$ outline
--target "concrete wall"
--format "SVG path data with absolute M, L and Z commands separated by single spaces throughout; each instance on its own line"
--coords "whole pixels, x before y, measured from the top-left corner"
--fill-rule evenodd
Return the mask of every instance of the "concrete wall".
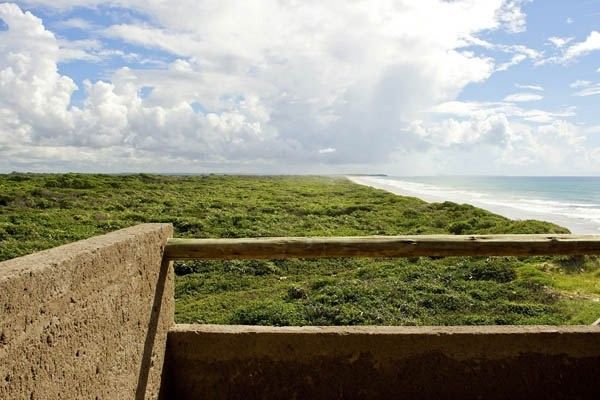
M 166 262 L 161 265 L 162 253 L 166 241 L 172 234 L 172 226 L 165 224 L 145 224 L 0 263 L 0 399 L 128 399 L 157 398 L 160 386 L 167 329 L 173 324 L 173 278 Z
M 170 398 L 187 399 L 206 398 L 255 399 L 411 398 L 485 399 L 580 398 L 600 399 L 600 327 L 291 327 L 287 328 L 193 325 L 174 325 L 173 276 L 168 264 L 161 261 L 164 245 L 172 233 L 171 225 L 146 224 L 0 263 L 0 399 L 143 399 Z
M 327 399 L 346 398 L 355 399 L 432 398 L 463 399 L 530 399 L 538 398 L 561 399 L 600 399 L 600 327 L 330 327 L 281 328 L 195 325 L 176 325 L 168 335 L 168 373 L 174 398 L 183 399 L 209 398 L 250 399 Z

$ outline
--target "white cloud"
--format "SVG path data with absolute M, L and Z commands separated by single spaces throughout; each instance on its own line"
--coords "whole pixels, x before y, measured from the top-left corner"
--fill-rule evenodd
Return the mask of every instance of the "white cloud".
M 114 83 L 99 81 L 85 83 L 86 98 L 82 107 L 71 106 L 70 99 L 77 87 L 71 79 L 57 73 L 57 62 L 61 60 L 62 55 L 58 40 L 44 28 L 39 19 L 11 4 L 0 4 L 0 16 L 10 28 L 0 34 L 0 111 L 4 117 L 0 125 L 0 137 L 6 140 L 0 152 L 10 154 L 12 150 L 28 145 L 41 157 L 57 155 L 55 150 L 41 151 L 41 147 L 52 149 L 82 147 L 82 153 L 99 151 L 104 147 L 124 146 L 134 153 L 148 151 L 183 154 L 208 161 L 242 153 L 246 149 L 259 146 L 273 138 L 261 125 L 268 120 L 268 115 L 255 98 L 251 97 L 238 101 L 227 110 L 204 115 L 195 113 L 189 103 L 182 101 L 164 108 L 144 103 L 134 82 L 136 78 L 130 69 L 122 69 L 114 77 Z M 75 153 L 68 152 L 64 154 L 67 159 Z M 286 147 L 285 143 L 277 146 Z
M 586 134 L 596 135 L 600 134 L 600 125 L 593 125 L 585 127 L 584 126 L 583 130 L 585 133 Z
M 526 27 L 526 17 L 521 8 L 522 4 L 527 2 L 530 0 L 512 0 L 504 3 L 499 14 L 499 18 L 506 26 L 508 31 L 515 32 L 521 32 L 525 31 Z
M 65 62 L 77 60 L 83 60 L 93 62 L 99 62 L 102 58 L 99 54 L 104 50 L 102 45 L 99 41 L 87 39 L 77 40 L 72 40 L 58 39 L 57 42 L 59 46 L 59 62 Z
M 558 48 L 561 48 L 573 40 L 573 37 L 560 37 L 554 36 L 547 39 L 553 45 Z
M 576 96 L 584 97 L 596 95 L 600 95 L 600 83 L 592 84 L 591 83 L 591 82 L 584 86 L 580 86 L 580 87 L 584 87 L 583 89 L 576 92 L 573 94 Z
M 187 33 L 177 32 L 172 32 L 146 25 L 131 25 L 122 24 L 120 25 L 113 25 L 103 30 L 103 34 L 108 37 L 122 39 L 130 43 L 142 45 L 151 48 L 161 49 L 179 55 L 190 55 L 196 52 L 201 52 L 205 47 L 200 39 L 193 36 Z
M 570 146 L 578 147 L 585 141 L 585 136 L 580 133 L 580 128 L 572 123 L 563 120 L 553 121 L 552 124 L 540 126 L 538 132 L 542 135 L 556 136 L 553 140 L 563 140 Z M 549 144 L 547 140 L 545 144 Z
M 547 143 L 580 143 L 575 127 L 553 127 L 558 121 L 574 116 L 574 109 L 551 111 L 521 108 L 511 102 L 541 100 L 539 93 L 517 93 L 497 103 L 461 103 L 454 100 L 467 85 L 485 81 L 492 73 L 527 60 L 540 60 L 543 53 L 521 45 L 499 45 L 481 39 L 482 34 L 499 28 L 514 33 L 526 29 L 520 1 L 468 0 L 378 1 L 283 2 L 272 0 L 242 2 L 230 0 L 165 2 L 121 0 L 113 4 L 134 9 L 152 22 L 126 22 L 103 29 L 98 34 L 139 46 L 170 52 L 175 62 L 141 69 L 120 68 L 106 75 L 105 81 L 85 82 L 80 89 L 85 92 L 83 103 L 70 104 L 77 87 L 71 78 L 59 73 L 58 63 L 76 59 L 92 61 L 108 57 L 139 57 L 115 52 L 93 41 L 67 41 L 57 38 L 35 17 L 10 4 L 0 4 L 0 16 L 11 28 L 0 34 L 0 168 L 25 165 L 50 168 L 68 165 L 75 169 L 112 166 L 116 169 L 220 170 L 224 169 L 282 171 L 301 165 L 323 170 L 379 163 L 400 158 L 413 159 L 441 153 L 451 158 L 481 146 L 478 157 L 511 165 L 534 165 L 542 159 L 539 149 Z M 474 50 L 473 46 L 509 54 L 510 60 L 503 64 Z M 66 8 L 82 2 L 42 0 L 50 8 Z M 538 85 L 523 85 L 522 89 L 542 91 Z M 85 2 L 91 8 L 101 3 L 91 0 Z M 70 21 L 75 28 L 82 21 Z
M 538 85 L 534 85 L 528 84 L 530 85 L 524 84 L 526 85 L 520 84 L 515 84 L 515 88 L 516 87 L 520 89 L 524 89 L 540 91 L 544 91 L 544 89 L 542 86 Z
M 10 43 L 12 52 L 3 51 L 4 90 L 16 92 L 20 103 L 2 105 L 30 136 L 24 142 L 32 146 L 81 146 L 91 148 L 122 145 L 133 152 L 156 151 L 203 162 L 218 160 L 225 162 L 262 159 L 310 162 L 322 149 L 336 148 L 332 162 L 370 162 L 384 159 L 399 146 L 412 146 L 415 139 L 400 130 L 423 109 L 453 98 L 468 84 L 485 80 L 493 72 L 493 60 L 460 49 L 466 43 L 475 41 L 475 35 L 486 30 L 503 28 L 514 31 L 524 28 L 516 2 L 462 0 L 455 2 L 432 0 L 416 3 L 383 2 L 376 9 L 370 2 L 280 3 L 267 0 L 260 2 L 190 2 L 176 6 L 153 2 L 121 2 L 153 17 L 159 25 L 129 24 L 113 25 L 101 33 L 141 46 L 165 50 L 180 57 L 166 69 L 118 70 L 108 82 L 87 82 L 82 89 L 87 93 L 82 106 L 71 106 L 70 99 L 77 88 L 72 80 L 58 73 L 56 63 L 74 59 L 97 60 L 103 50 L 95 41 L 59 41 L 43 26 L 42 21 L 10 4 L 2 5 L 0 13 L 11 29 L 2 34 L 1 43 Z M 142 87 L 153 88 L 147 97 L 139 97 Z M 209 111 L 194 112 L 194 102 Z M 9 75 L 19 67 L 24 77 Z M 429 29 L 421 22 L 435 23 L 436 29 Z M 80 21 L 69 21 L 70 25 L 83 27 Z M 43 79 L 36 81 L 29 78 L 35 74 Z M 49 6 L 69 6 L 65 2 Z M 346 30 L 350 20 L 354 30 Z M 267 17 L 272 23 L 261 23 Z
M 600 32 L 596 31 L 592 31 L 584 41 L 576 43 L 567 48 L 566 52 L 565 50 L 563 60 L 568 61 L 587 54 L 593 51 L 600 50 Z
M 586 138 L 580 127 L 567 121 L 558 119 L 535 126 L 525 123 L 512 121 L 502 113 L 491 113 L 487 115 L 468 116 L 463 119 L 451 119 L 438 122 L 416 121 L 411 128 L 426 140 L 436 145 L 433 149 L 446 146 L 443 152 L 429 151 L 431 163 L 444 163 L 441 171 L 453 170 L 468 159 L 473 169 L 483 173 L 492 173 L 501 167 L 504 174 L 512 173 L 523 174 L 525 168 L 528 173 L 564 173 L 568 164 L 570 171 L 580 171 L 589 168 L 589 161 L 596 150 L 585 145 Z
M 319 149 L 318 152 L 320 154 L 336 153 L 336 149 L 334 148 L 329 147 L 327 148 Z
M 513 55 L 510 60 L 503 63 L 498 64 L 495 69 L 495 71 L 507 71 L 510 67 L 521 64 L 524 61 L 528 59 L 532 60 L 537 63 L 543 57 L 543 53 L 536 50 L 523 45 L 510 45 L 500 44 L 494 45 L 493 43 L 486 47 L 492 49 L 499 51 Z
M 422 121 L 417 121 L 413 123 L 410 129 L 425 139 L 431 144 L 435 146 L 460 146 L 460 147 L 484 144 L 503 147 L 508 141 L 510 134 L 509 122 L 504 114 L 496 114 L 488 116 L 463 120 L 458 120 L 451 118 L 435 123 L 425 123 Z
M 598 95 L 600 94 L 600 83 L 594 83 L 588 80 L 577 80 L 569 84 L 570 88 L 577 89 L 581 89 L 572 94 L 580 97 L 585 97 L 589 96 Z
M 596 31 L 592 31 L 584 41 L 572 43 L 573 38 L 568 38 L 552 37 L 548 39 L 556 48 L 556 51 L 554 55 L 547 57 L 538 59 L 534 64 L 538 66 L 550 63 L 554 63 L 567 64 L 572 61 L 583 56 L 595 51 L 600 50 L 600 32 Z
M 9 118 L 11 126 L 24 125 L 21 130 L 29 132 L 28 137 L 39 138 L 41 133 L 31 128 L 36 125 L 45 125 L 46 136 L 58 136 L 66 129 L 68 133 L 72 126 L 72 117 L 68 109 L 71 96 L 77 87 L 71 78 L 57 74 L 56 62 L 61 55 L 57 40 L 53 34 L 43 28 L 41 20 L 27 12 L 23 13 L 15 4 L 0 4 L 0 18 L 4 20 L 9 29 L 0 33 L 0 108 L 3 114 Z M 13 132 L 7 125 L 5 120 L 1 128 L 4 135 L 9 135 Z
M 574 106 L 570 106 L 561 111 L 551 112 L 545 110 L 533 109 L 526 110 L 522 110 L 517 114 L 523 120 L 529 122 L 544 124 L 553 123 L 559 118 L 570 118 L 576 115 Z
M 535 93 L 529 93 L 523 92 L 521 93 L 517 93 L 511 94 L 505 97 L 503 101 L 512 102 L 524 102 L 537 101 L 543 99 L 543 96 L 539 94 Z
M 515 54 L 511 59 L 511 60 L 505 63 L 501 64 L 496 67 L 496 71 L 504 71 L 511 67 L 519 64 L 523 61 L 527 59 L 527 56 L 523 54 Z
M 523 45 L 498 45 L 494 47 L 506 52 L 520 54 L 524 55 L 533 60 L 537 60 L 543 56 L 543 53 L 537 50 L 528 47 Z
M 89 21 L 81 18 L 70 18 L 59 22 L 55 25 L 62 28 L 66 28 L 84 30 L 88 30 L 95 29 L 96 25 Z
M 504 115 L 512 120 L 519 120 L 523 123 L 530 123 L 549 124 L 559 120 L 570 118 L 575 116 L 575 107 L 568 107 L 558 111 L 549 111 L 537 109 L 525 109 L 510 102 L 470 102 L 453 101 L 444 103 L 432 108 L 430 112 L 435 115 L 450 116 L 465 118 L 477 118 L 479 119 L 500 114 Z
M 593 83 L 591 81 L 585 80 L 576 80 L 569 85 L 570 88 L 580 88 L 589 86 Z
M 186 60 L 181 59 L 177 59 L 169 65 L 169 69 L 173 71 L 182 72 L 193 72 L 193 68 L 191 64 Z

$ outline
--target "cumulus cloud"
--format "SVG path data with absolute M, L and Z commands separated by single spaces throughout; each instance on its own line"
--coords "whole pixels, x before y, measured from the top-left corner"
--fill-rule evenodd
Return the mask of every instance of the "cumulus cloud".
M 40 19 L 12 4 L 0 4 L 0 16 L 10 28 L 0 34 L 0 111 L 3 116 L 0 128 L 3 145 L 0 152 L 11 155 L 13 150 L 28 145 L 40 156 L 55 157 L 57 153 L 49 149 L 81 147 L 81 154 L 66 150 L 62 156 L 68 159 L 79 154 L 84 157 L 86 152 L 111 147 L 127 147 L 133 152 L 162 152 L 203 159 L 209 162 L 259 146 L 273 139 L 262 126 L 268 119 L 268 114 L 257 99 L 251 96 L 236 101 L 229 108 L 218 113 L 197 114 L 189 103 L 182 101 L 166 106 L 146 105 L 140 95 L 135 75 L 126 68 L 119 71 L 111 82 L 84 82 L 85 100 L 81 107 L 71 105 L 71 97 L 78 87 L 70 78 L 59 73 L 57 65 L 63 54 L 56 37 L 44 27 Z M 185 67 L 185 63 L 178 60 L 173 69 L 180 70 Z M 41 152 L 40 146 L 48 150 Z
M 573 115 L 572 108 L 553 112 L 520 108 L 512 102 L 540 100 L 539 93 L 516 93 L 495 104 L 455 102 L 456 97 L 467 85 L 485 81 L 492 74 L 528 59 L 539 60 L 543 53 L 521 45 L 498 45 L 479 38 L 493 29 L 519 33 L 525 29 L 524 1 L 480 0 L 371 1 L 285 2 L 270 0 L 243 2 L 228 0 L 167 2 L 120 0 L 111 3 L 149 17 L 96 29 L 96 39 L 69 40 L 55 36 L 40 19 L 12 4 L 0 4 L 0 18 L 6 22 L 9 30 L 0 32 L 0 158 L 5 165 L 71 166 L 77 170 L 93 164 L 104 170 L 109 163 L 117 169 L 207 170 L 232 169 L 282 171 L 294 164 L 326 171 L 347 166 L 389 163 L 418 154 L 434 154 L 441 149 L 455 151 L 481 146 L 504 162 L 535 159 L 543 138 L 568 137 L 526 125 L 532 123 L 548 126 Z M 102 40 L 109 38 L 137 47 L 168 53 L 173 58 L 167 64 L 142 68 L 117 68 L 100 81 L 84 81 L 78 85 L 59 70 L 59 63 L 74 60 L 98 61 L 106 57 L 138 57 L 104 47 Z M 62 10 L 75 6 L 101 7 L 101 1 L 34 0 L 28 2 Z M 500 64 L 487 53 L 478 53 L 478 48 L 503 52 L 512 58 Z M 84 20 L 70 19 L 64 27 L 89 29 Z M 523 89 L 541 91 L 536 85 L 524 85 Z M 82 102 L 71 102 L 77 90 Z M 440 119 L 453 106 L 457 109 Z
M 62 54 L 57 41 L 52 33 L 44 29 L 41 20 L 28 12 L 22 12 L 15 4 L 0 4 L 0 18 L 7 24 L 8 29 L 0 33 L 0 108 L 3 114 L 9 117 L 2 122 L 5 137 L 14 133 L 7 125 L 7 121 L 12 127 L 22 125 L 20 131 L 28 131 L 31 138 L 58 137 L 65 129 L 69 130 L 73 125 L 72 115 L 69 111 L 70 98 L 77 87 L 73 80 L 58 73 L 56 63 Z M 32 126 L 44 126 L 44 132 L 34 130 Z
M 96 148 L 115 146 L 128 146 L 135 150 L 178 152 L 209 160 L 240 151 L 243 145 L 250 147 L 267 139 L 261 125 L 269 119 L 256 99 L 250 96 L 235 102 L 228 110 L 218 113 L 196 114 L 189 103 L 181 102 L 165 107 L 144 104 L 132 74 L 126 68 L 116 74 L 113 82 L 84 82 L 85 100 L 81 107 L 71 106 L 71 97 L 78 88 L 70 78 L 59 73 L 57 63 L 64 58 L 64 52 L 55 36 L 44 27 L 40 19 L 12 4 L 0 4 L 0 16 L 8 26 L 8 30 L 0 34 L 0 109 L 4 116 L 1 129 L 4 145 L 0 150 L 8 151 L 14 143 L 33 146 L 38 153 L 41 147 L 74 146 Z M 185 61 L 177 60 L 173 69 L 180 71 L 185 68 Z
M 559 119 L 533 126 L 527 123 L 513 120 L 507 115 L 501 112 L 490 111 L 489 113 L 466 116 L 460 119 L 452 118 L 436 122 L 419 121 L 414 123 L 413 129 L 426 140 L 436 144 L 432 149 L 446 148 L 443 152 L 430 151 L 426 153 L 431 157 L 430 162 L 442 163 L 446 169 L 453 169 L 467 157 L 474 162 L 470 164 L 480 173 L 492 173 L 502 167 L 503 173 L 513 173 L 522 174 L 524 170 L 540 173 L 564 173 L 565 164 L 569 163 L 572 171 L 582 171 L 589 167 L 590 156 L 594 150 L 586 148 L 585 143 L 586 138 L 580 127 L 568 121 Z
M 489 145 L 502 147 L 507 143 L 511 133 L 508 120 L 504 114 L 495 114 L 478 118 L 472 118 L 465 120 L 458 120 L 450 118 L 437 123 L 425 123 L 422 121 L 415 122 L 411 128 L 430 143 L 435 146 L 446 146 L 444 147 L 457 146 Z
M 504 3 L 499 13 L 499 20 L 506 24 L 508 30 L 512 32 L 523 32 L 526 28 L 525 15 L 521 8 L 522 4 L 527 2 L 530 0 L 512 0 Z
M 101 34 L 145 47 L 161 49 L 180 57 L 166 69 L 118 70 L 109 81 L 86 82 L 79 89 L 70 78 L 58 73 L 57 62 L 70 59 L 94 59 L 100 48 L 94 41 L 60 42 L 37 17 L 13 4 L 2 4 L 0 14 L 10 28 L 2 34 L 2 87 L 3 95 L 3 110 L 12 116 L 13 128 L 3 127 L 7 133 L 16 126 L 29 133 L 26 142 L 33 146 L 127 147 L 133 151 L 159 151 L 200 161 L 241 161 L 259 158 L 309 162 L 324 149 L 337 149 L 329 162 L 369 162 L 386 158 L 394 147 L 416 140 L 399 129 L 424 108 L 455 97 L 465 85 L 486 79 L 493 72 L 493 60 L 460 49 L 480 31 L 503 28 L 513 31 L 523 29 L 517 2 L 463 0 L 455 2 L 432 0 L 416 3 L 381 2 L 382 7 L 373 7 L 370 2 L 284 3 L 265 0 L 261 2 L 191 2 L 177 7 L 155 2 L 119 2 L 156 17 L 160 25 L 124 24 L 107 27 Z M 77 89 L 85 91 L 85 101 L 79 106 L 71 105 L 71 97 Z M 152 88 L 146 99 L 140 94 L 143 87 Z M 436 29 L 422 28 L 425 20 L 436 25 Z M 273 25 L 260 22 L 267 15 L 272 16 Z M 83 28 L 82 21 L 70 20 L 69 25 Z M 68 2 L 52 3 L 52 7 L 69 6 Z M 352 20 L 353 31 L 346 30 Z

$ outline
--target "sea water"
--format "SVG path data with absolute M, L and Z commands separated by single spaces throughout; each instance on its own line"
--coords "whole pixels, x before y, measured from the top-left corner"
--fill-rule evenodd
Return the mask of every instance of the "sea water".
M 360 183 L 391 191 L 395 193 L 419 197 L 427 201 L 449 201 L 472 204 L 514 219 L 538 219 L 553 222 L 568 228 L 574 233 L 600 233 L 600 177 L 509 177 L 505 176 L 471 177 L 460 176 L 410 177 L 377 176 L 351 178 Z

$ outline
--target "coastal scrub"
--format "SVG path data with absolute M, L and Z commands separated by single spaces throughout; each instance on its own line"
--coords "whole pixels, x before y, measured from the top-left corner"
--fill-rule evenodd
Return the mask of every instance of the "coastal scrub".
M 353 236 L 360 235 L 439 234 L 566 233 L 567 229 L 542 221 L 514 221 L 475 207 L 448 202 L 430 203 L 355 184 L 343 178 L 297 176 L 260 177 L 211 175 L 195 176 L 48 174 L 9 174 L 0 176 L 0 261 L 143 222 L 173 222 L 176 237 Z M 590 323 L 600 316 L 598 265 L 594 257 L 563 258 L 557 257 L 517 258 L 513 257 L 443 258 L 422 257 L 409 259 L 345 259 L 238 261 L 215 262 L 197 261 L 176 263 L 176 318 L 178 322 L 283 325 L 361 325 L 546 324 Z

